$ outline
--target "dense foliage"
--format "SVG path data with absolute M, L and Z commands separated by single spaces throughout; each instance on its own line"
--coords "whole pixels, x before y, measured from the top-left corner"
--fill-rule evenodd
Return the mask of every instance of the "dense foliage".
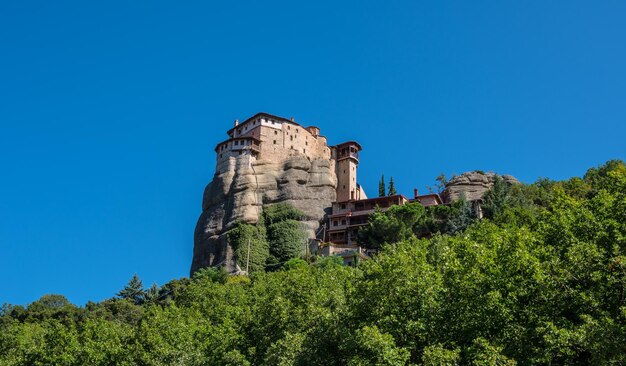
M 258 224 L 237 223 L 228 233 L 228 241 L 234 249 L 238 267 L 249 272 L 279 269 L 281 265 L 291 259 L 300 257 L 305 252 L 308 236 L 300 220 L 305 215 L 300 211 L 286 204 L 277 204 L 266 207 L 260 216 Z
M 372 260 L 364 261 L 356 268 L 342 266 L 336 258 L 324 258 L 312 264 L 292 259 L 277 272 L 254 272 L 250 277 L 228 276 L 214 269 L 201 270 L 191 279 L 175 280 L 160 288 L 156 297 L 134 301 L 138 288 L 135 280 L 116 298 L 78 308 L 59 295 L 47 295 L 25 307 L 5 305 L 0 313 L 0 365 L 443 365 L 626 364 L 626 168 L 621 161 L 612 161 L 598 168 L 590 169 L 585 176 L 560 183 L 543 179 L 532 185 L 500 186 L 491 193 L 489 219 L 462 218 L 467 202 L 448 207 L 446 212 L 431 212 L 412 205 L 396 208 L 372 218 L 370 230 L 381 250 Z M 439 228 L 431 238 L 419 238 L 424 224 Z M 293 218 L 266 220 L 267 227 Z M 457 220 L 454 226 L 445 220 Z

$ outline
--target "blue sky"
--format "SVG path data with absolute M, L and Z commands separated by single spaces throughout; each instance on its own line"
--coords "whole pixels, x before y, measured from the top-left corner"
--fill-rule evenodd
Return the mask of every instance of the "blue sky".
M 415 186 L 423 190 L 441 173 L 449 175 L 475 169 L 511 174 L 528 183 L 544 176 L 559 179 L 582 175 L 586 169 L 613 158 L 626 159 L 626 2 L 620 1 L 464 1 L 166 2 L 4 1 L 0 6 L 0 280 L 0 302 L 26 304 L 47 293 L 61 293 L 77 304 L 111 298 L 135 272 L 149 285 L 188 275 L 191 260 L 194 227 L 201 208 L 202 190 L 214 175 L 214 144 L 224 139 L 233 121 L 263 111 L 319 126 L 332 144 L 355 139 L 363 145 L 359 179 L 372 196 L 382 173 L 393 177 L 400 192 L 409 195 Z

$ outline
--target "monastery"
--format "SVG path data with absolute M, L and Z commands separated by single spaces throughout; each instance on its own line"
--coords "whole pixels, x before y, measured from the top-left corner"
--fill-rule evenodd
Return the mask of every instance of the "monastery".
M 293 120 L 265 113 L 258 113 L 242 122 L 236 121 L 231 129 L 227 131 L 228 139 L 217 144 L 215 151 L 217 155 L 216 175 L 226 172 L 240 160 L 281 162 L 293 157 L 304 157 L 310 160 L 325 159 L 329 161 L 336 177 L 335 198 L 326 210 L 326 214 L 321 219 L 322 223 L 312 239 L 311 251 L 323 255 L 340 255 L 347 264 L 351 264 L 359 257 L 365 258 L 367 254 L 357 241 L 357 233 L 360 227 L 367 224 L 368 215 L 375 211 L 376 207 L 385 210 L 394 205 L 401 205 L 411 202 L 419 202 L 426 206 L 443 204 L 438 194 L 419 195 L 416 189 L 412 199 L 400 194 L 386 197 L 368 198 L 363 188 L 358 181 L 359 152 L 363 149 L 357 141 L 348 141 L 332 146 L 328 146 L 326 137 L 320 135 L 320 129 L 315 126 L 304 127 Z

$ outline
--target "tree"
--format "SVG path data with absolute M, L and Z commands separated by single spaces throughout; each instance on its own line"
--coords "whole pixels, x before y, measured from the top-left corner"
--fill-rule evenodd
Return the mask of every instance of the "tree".
M 267 235 L 267 239 L 269 246 L 269 255 L 267 259 L 267 269 L 276 269 L 282 264 L 292 258 L 299 258 L 305 251 L 308 244 L 308 235 L 303 225 L 299 220 L 304 218 L 304 213 L 286 204 L 277 204 L 265 208 L 262 217 Z
M 380 249 L 384 243 L 393 243 L 409 239 L 419 232 L 424 224 L 425 216 L 425 209 L 420 203 L 409 203 L 404 205 L 394 205 L 384 212 L 378 208 L 368 218 L 368 224 L 358 231 L 359 241 L 366 247 L 372 249 Z
M 270 254 L 269 245 L 266 236 L 266 231 L 262 217 L 259 223 L 255 225 L 239 222 L 228 232 L 227 236 L 229 243 L 235 252 L 237 263 L 240 269 L 247 271 L 250 273 L 264 270 L 266 265 L 267 260 Z
M 270 254 L 275 257 L 278 263 L 283 263 L 293 258 L 297 258 L 304 254 L 308 243 L 308 239 L 307 234 L 304 230 L 302 223 L 298 221 L 289 219 L 287 220 L 276 222 L 268 226 L 268 237 L 270 245 Z
M 390 177 L 388 191 L 388 196 L 393 196 L 397 194 L 394 184 L 393 179 L 393 177 Z
M 445 190 L 447 183 L 448 185 L 448 180 L 443 172 L 440 175 L 435 178 L 437 179 L 435 179 L 437 183 L 435 187 L 427 186 L 427 188 L 430 193 L 435 193 L 440 194 Z
M 482 206 L 483 212 L 486 218 L 492 219 L 504 212 L 505 208 L 509 202 L 510 196 L 510 186 L 499 176 L 495 176 L 494 184 L 485 194 L 483 198 L 484 202 Z
M 151 303 L 155 302 L 159 299 L 160 293 L 160 287 L 155 283 L 153 283 L 151 287 L 144 291 L 144 294 L 143 303 Z
M 379 183 L 379 197 L 383 197 L 386 196 L 386 186 L 384 178 L 384 174 L 383 174 Z
M 445 232 L 451 234 L 461 231 L 465 230 L 470 224 L 474 222 L 477 218 L 471 203 L 466 199 L 465 192 L 462 192 L 458 200 L 455 201 L 452 205 L 454 209 L 454 215 L 447 220 Z
M 121 298 L 130 300 L 137 305 L 143 304 L 145 293 L 141 279 L 135 274 L 130 280 L 124 288 L 115 295 Z

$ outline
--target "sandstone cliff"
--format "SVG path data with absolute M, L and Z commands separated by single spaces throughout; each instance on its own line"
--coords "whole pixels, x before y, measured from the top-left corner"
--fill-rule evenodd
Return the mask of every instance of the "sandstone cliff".
M 194 253 L 190 273 L 207 266 L 222 266 L 231 273 L 236 270 L 233 252 L 226 239 L 226 233 L 237 221 L 256 224 L 264 205 L 279 203 L 286 203 L 304 212 L 310 237 L 314 237 L 326 212 L 336 197 L 336 187 L 335 160 L 321 158 L 312 160 L 304 155 L 294 155 L 279 162 L 259 160 L 249 156 L 228 159 L 217 166 L 217 172 L 212 181 L 205 189 L 202 206 L 202 213 L 196 226 L 194 237 Z
M 466 172 L 460 175 L 454 177 L 447 183 L 442 197 L 446 203 L 458 199 L 464 192 L 467 200 L 474 200 L 481 199 L 487 190 L 489 190 L 493 185 L 497 174 L 489 172 L 490 173 L 485 173 L 478 171 L 474 171 L 470 172 Z M 512 184 L 520 183 L 516 178 L 510 175 L 501 175 L 505 182 Z

